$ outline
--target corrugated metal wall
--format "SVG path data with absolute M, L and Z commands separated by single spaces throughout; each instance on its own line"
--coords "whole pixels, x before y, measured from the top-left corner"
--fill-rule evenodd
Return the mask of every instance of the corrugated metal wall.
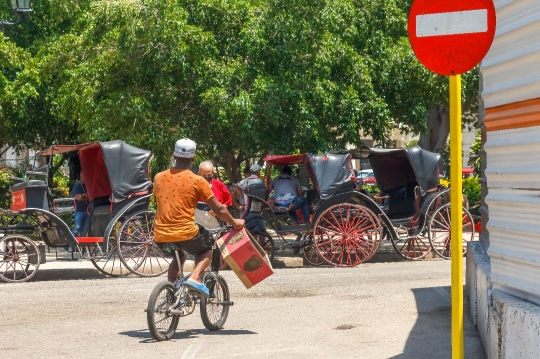
M 540 52 L 540 0 L 496 0 L 495 4 L 497 13 L 497 28 L 494 42 L 488 54 L 482 62 L 481 70 L 483 74 L 483 83 L 484 89 L 482 95 L 485 107 L 489 108 L 516 102 L 540 97 L 540 68 L 539 64 Z
M 489 191 L 486 201 L 489 207 L 489 221 L 487 225 L 489 230 L 490 242 L 488 253 L 491 259 L 491 277 L 494 288 L 527 299 L 540 305 L 540 127 L 489 132 L 485 146 L 489 161 L 486 171 Z
M 540 96 L 540 0 L 495 0 L 497 12 L 497 31 L 493 46 L 481 66 L 482 81 L 481 94 L 486 110 L 484 123 L 487 130 L 484 148 L 487 159 L 485 174 L 489 191 L 485 199 L 489 212 L 487 227 L 489 235 L 489 246 L 488 253 L 491 259 L 491 279 L 494 288 L 525 299 L 540 305 L 540 125 L 540 110 L 538 103 Z

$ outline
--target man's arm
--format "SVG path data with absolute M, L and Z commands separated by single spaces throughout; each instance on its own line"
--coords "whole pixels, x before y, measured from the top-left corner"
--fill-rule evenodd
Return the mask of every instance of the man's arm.
M 241 186 L 235 185 L 235 194 L 241 197 L 245 196 L 244 195 L 240 187 Z M 235 195 L 234 198 L 236 208 L 241 210 L 243 207 L 238 201 L 238 200 Z
M 303 196 L 302 186 L 301 185 L 299 181 L 297 179 L 296 184 L 296 188 L 297 196 Z
M 242 207 L 241 206 L 236 195 L 234 195 L 233 197 L 232 195 L 233 206 L 238 209 L 240 208 L 238 207 Z M 235 194 L 237 193 L 235 192 L 234 192 Z
M 244 224 L 244 220 L 240 219 L 234 219 L 228 211 L 226 206 L 219 203 L 215 197 L 211 197 L 210 199 L 205 202 L 216 215 L 219 219 L 228 223 L 232 225 L 235 229 L 239 229 L 243 228 Z
M 78 183 L 76 183 L 73 189 L 73 194 L 75 197 L 77 201 L 86 201 L 87 199 L 87 193 L 83 191 L 83 186 Z
M 87 194 L 85 193 L 81 193 L 83 194 L 76 194 L 75 197 L 77 201 L 86 201 L 87 199 Z

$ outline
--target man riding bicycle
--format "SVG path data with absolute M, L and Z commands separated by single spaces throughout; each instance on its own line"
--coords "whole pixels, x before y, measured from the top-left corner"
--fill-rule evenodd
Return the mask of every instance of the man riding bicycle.
M 210 263 L 212 256 L 213 239 L 208 231 L 194 222 L 194 213 L 199 199 L 205 202 L 216 215 L 220 219 L 230 224 L 237 229 L 241 229 L 244 224 L 243 220 L 233 218 L 228 211 L 226 206 L 219 203 L 215 197 L 209 184 L 205 179 L 195 174 L 191 170 L 195 155 L 196 145 L 192 140 L 186 138 L 176 141 L 174 154 L 175 166 L 163 172 L 156 174 L 154 182 L 154 193 L 157 204 L 157 210 L 154 223 L 154 237 L 157 244 L 161 247 L 172 242 L 182 249 L 180 258 L 182 269 L 187 257 L 187 253 L 195 255 L 195 266 L 188 280 L 184 281 L 184 285 L 204 295 L 209 296 L 208 288 L 200 281 L 201 274 Z M 180 271 L 175 257 L 171 262 L 168 272 L 168 280 L 174 282 L 179 276 Z

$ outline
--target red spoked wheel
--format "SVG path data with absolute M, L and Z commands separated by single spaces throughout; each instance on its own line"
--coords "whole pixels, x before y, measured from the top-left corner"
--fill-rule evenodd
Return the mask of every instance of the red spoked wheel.
M 314 226 L 314 245 L 322 259 L 327 263 L 335 266 L 346 267 L 355 266 L 370 259 L 376 252 L 381 242 L 382 236 L 382 227 L 380 222 L 374 213 L 366 207 L 360 205 L 344 203 L 332 206 L 321 213 Z
M 429 236 L 432 248 L 441 257 L 447 259 L 451 258 L 451 205 L 447 204 L 438 209 L 433 215 L 429 223 Z M 467 242 L 475 240 L 475 225 L 471 214 L 464 208 L 462 208 L 462 216 L 461 220 L 462 230 L 462 234 L 463 256 L 467 250 Z

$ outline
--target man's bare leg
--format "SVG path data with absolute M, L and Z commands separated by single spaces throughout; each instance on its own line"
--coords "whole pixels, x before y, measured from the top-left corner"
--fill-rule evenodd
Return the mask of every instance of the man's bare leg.
M 173 258 L 172 262 L 170 264 L 168 271 L 168 279 L 170 282 L 174 282 L 175 280 L 179 279 L 180 275 L 179 267 L 176 258 L 176 254 Z M 181 264 L 182 270 L 187 259 L 187 252 L 183 252 L 184 256 L 180 258 Z
M 189 279 L 191 281 L 202 285 L 201 279 L 201 275 L 210 263 L 212 256 L 212 250 L 208 250 L 200 253 L 195 256 L 195 266 Z

